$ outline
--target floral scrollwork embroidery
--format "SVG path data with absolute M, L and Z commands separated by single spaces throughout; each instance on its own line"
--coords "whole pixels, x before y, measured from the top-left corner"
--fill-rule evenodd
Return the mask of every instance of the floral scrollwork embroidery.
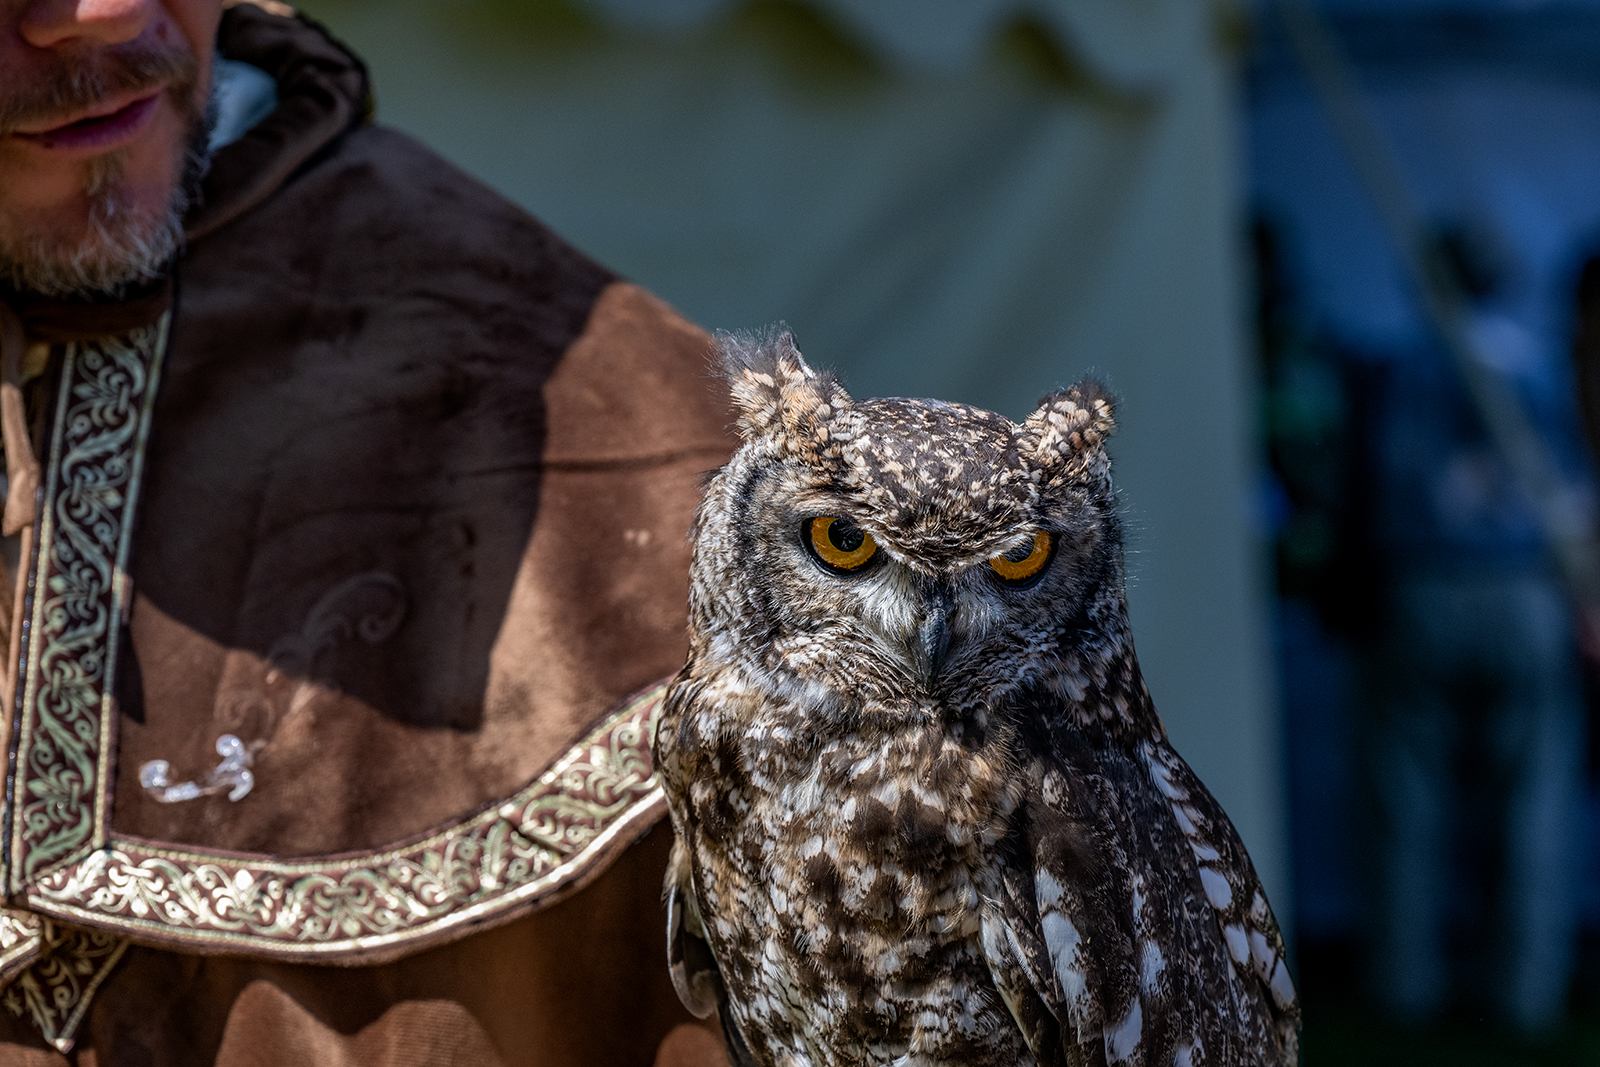
M 0 994 L 0 1002 L 14 1017 L 28 1016 L 45 1039 L 64 1054 L 73 1048 L 78 1030 L 89 1009 L 94 993 L 115 967 L 128 947 L 127 943 L 98 931 L 56 928 L 46 923 L 46 948 L 41 955 Z
M 0 907 L 0 986 L 4 985 L 34 961 L 47 947 L 45 921 L 35 914 Z
M 233 855 L 193 853 L 115 839 L 74 867 L 51 872 L 28 889 L 28 907 L 72 921 L 145 934 L 166 933 L 191 943 L 222 939 L 239 949 L 281 956 L 345 955 L 437 933 L 510 907 L 571 878 L 611 836 L 658 811 L 662 798 L 648 748 L 665 685 L 659 685 L 629 701 L 533 783 L 503 803 L 442 832 L 389 851 L 342 860 L 283 861 Z
M 23 686 L 15 782 L 8 801 L 12 864 L 9 879 L 12 892 L 44 872 L 74 860 L 102 840 L 106 784 L 105 749 L 112 711 L 108 684 L 115 671 L 116 626 L 127 590 L 120 577 L 125 561 L 155 383 L 165 345 L 167 318 L 124 337 L 66 345 L 38 537 L 38 560 L 29 584 L 30 634 L 20 667 Z

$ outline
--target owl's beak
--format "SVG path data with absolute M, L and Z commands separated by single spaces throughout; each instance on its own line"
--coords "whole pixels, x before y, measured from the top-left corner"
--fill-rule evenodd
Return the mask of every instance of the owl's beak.
M 949 651 L 951 642 L 950 618 L 955 602 L 954 590 L 949 586 L 939 586 L 930 591 L 927 597 L 924 611 L 917 633 L 918 665 L 922 668 L 923 682 L 930 686 L 938 675 Z

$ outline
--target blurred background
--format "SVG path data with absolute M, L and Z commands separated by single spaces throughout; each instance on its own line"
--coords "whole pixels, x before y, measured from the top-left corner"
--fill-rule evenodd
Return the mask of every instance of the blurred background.
M 1596 788 L 1600 629 L 1583 621 L 1600 596 L 1590 425 L 1600 426 L 1600 267 L 1585 267 L 1600 251 L 1600 0 L 341 0 L 302 4 L 370 63 L 381 121 L 411 133 L 709 329 L 788 321 L 810 360 L 835 367 L 857 395 L 937 395 L 1024 417 L 1042 393 L 1092 372 L 1120 397 L 1114 457 L 1127 522 L 1132 620 L 1145 673 L 1175 742 L 1235 818 L 1291 939 L 1306 1008 L 1306 1064 L 1600 1064 L 1600 789 Z

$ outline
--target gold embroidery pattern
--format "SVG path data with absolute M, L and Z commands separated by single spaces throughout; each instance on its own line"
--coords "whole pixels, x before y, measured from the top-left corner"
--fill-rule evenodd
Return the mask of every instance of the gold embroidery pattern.
M 59 918 L 162 941 L 225 943 L 234 949 L 288 958 L 347 956 L 441 935 L 463 924 L 486 919 L 570 883 L 631 826 L 648 827 L 665 803 L 652 764 L 650 744 L 665 688 L 664 682 L 633 698 L 529 786 L 501 804 L 451 828 L 396 849 L 345 860 L 275 861 L 268 858 L 180 851 L 117 838 L 76 866 L 52 871 L 26 890 L 28 908 Z
M 117 626 L 126 593 L 121 577 L 126 562 L 156 379 L 165 345 L 168 319 L 129 335 L 66 347 L 38 540 L 40 558 L 29 585 L 28 626 L 20 675 L 25 680 L 19 726 L 17 773 L 8 803 L 10 832 L 9 881 L 13 894 L 42 873 L 68 865 L 104 842 L 114 710 L 109 683 L 115 672 Z
M 87 1013 L 94 994 L 120 960 L 128 945 L 106 934 L 84 930 L 60 930 L 50 929 L 46 954 L 20 975 L 0 996 L 0 1001 L 11 1014 L 19 1018 L 27 1014 L 47 1041 L 64 1054 L 74 1047 L 77 1031 Z
M 0 908 L 0 987 L 8 982 L 43 952 L 46 947 L 44 932 L 45 922 L 37 916 L 29 913 Z

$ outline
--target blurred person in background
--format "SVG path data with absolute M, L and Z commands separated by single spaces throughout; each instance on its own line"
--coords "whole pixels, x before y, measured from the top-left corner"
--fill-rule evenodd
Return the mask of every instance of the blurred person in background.
M 1325 412 L 1267 423 L 1280 501 L 1280 588 L 1320 607 L 1317 626 L 1292 621 L 1286 676 L 1295 764 L 1313 784 L 1335 754 L 1311 752 L 1293 736 L 1335 736 L 1315 715 L 1350 715 L 1346 778 L 1343 855 L 1334 855 L 1297 816 L 1297 844 L 1342 879 L 1343 894 L 1308 911 L 1304 939 L 1361 931 L 1371 992 L 1396 1018 L 1419 1025 L 1461 1006 L 1527 1034 L 1547 1033 L 1563 1019 L 1575 958 L 1584 839 L 1584 715 L 1571 605 L 1528 496 L 1504 464 L 1348 158 L 1282 39 L 1266 42 L 1251 82 L 1252 185 L 1274 235 L 1263 275 L 1292 278 L 1275 290 L 1296 330 L 1264 329 L 1270 412 Z M 1594 15 L 1485 5 L 1351 3 L 1319 4 L 1356 62 L 1359 86 L 1431 231 L 1432 255 L 1462 299 L 1473 353 L 1522 405 L 1579 510 L 1594 512 L 1566 355 L 1573 263 L 1598 224 L 1600 88 L 1577 76 L 1583 41 L 1594 42 Z M 1307 644 L 1351 649 L 1346 709 L 1306 693 Z M 1306 518 L 1331 513 L 1311 586 L 1288 565 L 1306 558 Z M 1297 805 L 1326 814 L 1330 805 L 1297 785 Z M 1305 439 L 1334 471 L 1307 473 Z
M 1379 997 L 1408 1021 L 1426 1021 L 1459 999 L 1526 1031 L 1549 1030 L 1563 1016 L 1575 950 L 1577 857 L 1583 782 L 1583 723 L 1570 603 L 1548 553 L 1529 501 L 1499 455 L 1444 353 L 1431 349 L 1402 354 L 1391 363 L 1378 404 L 1376 540 L 1386 582 L 1370 665 L 1366 769 L 1375 813 L 1372 976 Z M 1459 234 L 1441 238 L 1475 303 L 1480 350 L 1514 381 L 1525 401 L 1537 402 L 1540 427 L 1572 425 L 1561 364 L 1538 358 L 1533 338 L 1493 307 L 1504 277 Z
M 0 619 L 10 756 L 0 921 L 0 1063 L 23 1064 L 357 1063 L 722 1064 L 721 1036 L 687 1018 L 668 980 L 660 889 L 670 837 L 649 772 L 649 722 L 664 677 L 683 663 L 688 527 L 702 472 L 726 455 L 725 400 L 703 372 L 708 338 L 655 299 L 577 253 L 535 220 L 402 135 L 370 124 L 372 101 L 363 63 L 319 28 L 273 0 L 12 0 L 0 5 L 0 402 L 7 479 Z

